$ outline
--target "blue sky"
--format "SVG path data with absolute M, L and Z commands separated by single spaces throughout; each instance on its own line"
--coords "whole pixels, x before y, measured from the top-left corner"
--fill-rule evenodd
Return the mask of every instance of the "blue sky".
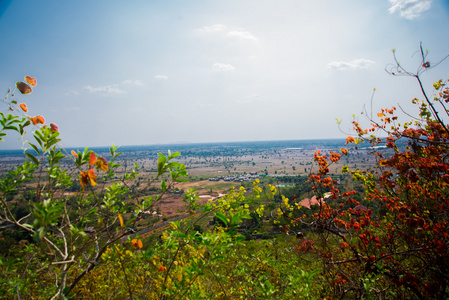
M 212 142 L 331 138 L 344 137 L 334 118 L 343 119 L 341 130 L 348 130 L 353 113 L 358 117 L 365 104 L 369 107 L 372 91 L 376 88 L 373 109 L 399 104 L 413 114 L 410 99 L 421 94 L 412 78 L 392 77 L 385 72 L 385 66 L 393 60 L 391 49 L 395 48 L 399 59 L 413 70 L 417 68 L 419 43 L 430 51 L 429 60 L 433 62 L 449 54 L 449 1 L 435 0 L 387 0 L 245 1 L 239 0 L 217 1 L 0 1 L 0 55 L 1 59 L 0 86 L 5 92 L 26 75 L 37 77 L 38 85 L 30 95 L 18 97 L 28 104 L 30 115 L 42 115 L 59 126 L 64 146 L 89 146 L 132 145 L 189 142 Z M 427 87 L 440 78 L 448 79 L 449 60 L 422 76 Z M 19 141 L 10 138 L 0 148 L 20 148 Z

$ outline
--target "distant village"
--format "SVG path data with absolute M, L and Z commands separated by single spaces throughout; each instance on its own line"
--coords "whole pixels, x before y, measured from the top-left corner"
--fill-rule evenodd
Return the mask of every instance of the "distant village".
M 257 174 L 257 172 L 252 172 L 248 174 L 239 175 L 227 176 L 222 176 L 209 178 L 209 181 L 221 181 L 219 180 L 228 181 L 241 182 L 245 181 L 249 181 L 254 180 L 260 178 L 260 175 Z
M 209 181 L 221 181 L 219 180 L 238 182 L 249 181 L 257 179 L 261 177 L 296 177 L 300 175 L 294 174 L 276 174 L 260 175 L 256 172 L 251 172 L 248 174 L 237 175 L 227 176 L 221 176 L 208 178 Z

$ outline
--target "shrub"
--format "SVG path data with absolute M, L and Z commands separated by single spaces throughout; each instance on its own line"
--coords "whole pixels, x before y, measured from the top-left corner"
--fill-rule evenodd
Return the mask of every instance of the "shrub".
M 297 251 L 310 252 L 318 256 L 324 264 L 323 271 L 327 280 L 326 295 L 337 297 L 368 298 L 446 299 L 449 294 L 449 249 L 449 177 L 448 170 L 449 128 L 445 122 L 448 115 L 446 106 L 449 101 L 448 81 L 440 80 L 433 85 L 437 94 L 432 98 L 426 93 L 419 76 L 438 64 L 431 65 L 427 60 L 427 53 L 420 47 L 421 61 L 417 73 L 412 73 L 403 68 L 395 58 L 395 63 L 388 69 L 391 74 L 411 76 L 416 79 L 423 93 L 424 100 L 412 99 L 417 108 L 417 115 L 410 121 L 399 124 L 396 107 L 383 109 L 377 114 L 378 119 L 370 119 L 371 127 L 363 130 L 357 121 L 352 122 L 357 136 L 347 138 L 347 143 L 355 145 L 364 142 L 376 146 L 371 154 L 376 158 L 376 165 L 368 170 L 351 170 L 344 165 L 343 171 L 352 175 L 354 179 L 362 183 L 364 188 L 364 200 L 372 206 L 378 208 L 376 214 L 354 198 L 356 191 L 339 191 L 335 182 L 328 174 L 330 164 L 337 162 L 342 155 L 347 155 L 348 149 L 342 149 L 340 153 L 323 154 L 318 150 L 314 158 L 319 167 L 318 173 L 309 178 L 321 202 L 319 211 L 310 218 L 297 220 L 316 230 L 321 238 L 314 241 L 305 241 L 297 247 Z M 323 190 L 330 190 L 331 196 L 324 200 Z M 382 144 L 387 149 L 378 149 Z

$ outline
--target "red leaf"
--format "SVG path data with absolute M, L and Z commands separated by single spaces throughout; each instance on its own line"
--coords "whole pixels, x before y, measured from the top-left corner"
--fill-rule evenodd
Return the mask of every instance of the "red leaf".
M 52 123 L 50 123 L 50 125 L 52 132 L 59 132 L 59 128 L 56 124 Z

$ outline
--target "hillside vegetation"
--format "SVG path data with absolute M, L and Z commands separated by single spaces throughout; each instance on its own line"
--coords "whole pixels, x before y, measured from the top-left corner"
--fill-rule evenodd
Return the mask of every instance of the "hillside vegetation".
M 416 74 L 408 71 L 396 61 L 388 71 L 395 75 L 406 75 L 416 80 L 422 91 L 421 99 L 415 98 L 416 111 L 404 114 L 409 120 L 399 123 L 397 107 L 387 107 L 378 112 L 377 117 L 368 119 L 369 127 L 364 129 L 358 119 L 353 121 L 354 135 L 346 137 L 348 147 L 335 151 L 315 151 L 309 177 L 294 177 L 294 188 L 281 188 L 262 180 L 231 188 L 225 196 L 202 202 L 194 189 L 183 190 L 183 200 L 188 216 L 171 222 L 154 234 L 143 237 L 136 230 L 139 221 L 158 217 L 157 206 L 168 193 L 175 192 L 176 184 L 188 181 L 186 165 L 177 161 L 180 152 L 158 154 L 154 173 L 141 186 L 137 166 L 120 165 L 118 147 L 111 147 L 108 159 L 88 149 L 68 152 L 60 146 L 59 127 L 46 121 L 43 116 L 33 116 L 21 99 L 27 97 L 37 85 L 36 79 L 27 75 L 3 100 L 5 112 L 0 112 L 0 137 L 17 134 L 23 141 L 27 130 L 33 133 L 33 141 L 23 143 L 23 160 L 0 178 L 0 257 L 0 298 L 5 299 L 446 299 L 449 295 L 449 165 L 448 161 L 449 133 L 447 104 L 449 100 L 448 81 L 440 80 L 433 84 L 434 94 L 426 93 L 419 76 L 437 65 L 428 63 L 427 54 L 421 47 L 421 60 Z M 362 143 L 373 145 L 370 167 L 361 169 L 343 164 L 339 176 L 330 171 Z M 152 187 L 151 194 L 141 193 Z

